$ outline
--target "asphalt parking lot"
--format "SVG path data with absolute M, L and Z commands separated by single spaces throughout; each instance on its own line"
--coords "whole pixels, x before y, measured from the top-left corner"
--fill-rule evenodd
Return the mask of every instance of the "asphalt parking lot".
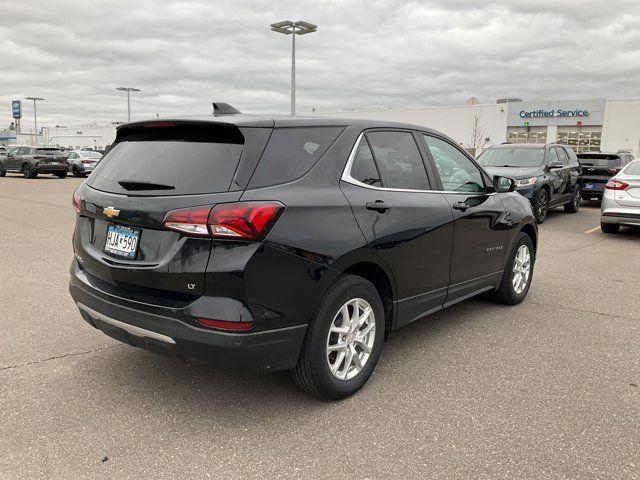
M 321 401 L 297 390 L 287 373 L 239 374 L 183 363 L 120 344 L 84 323 L 67 292 L 68 269 L 72 255 L 70 240 L 74 222 L 70 196 L 81 180 L 42 176 L 32 181 L 10 175 L 0 179 L 0 329 L 0 478 L 421 478 L 640 479 L 640 230 L 623 229 L 619 235 L 605 235 L 599 231 L 599 204 L 587 203 L 575 216 L 556 209 L 541 227 L 538 259 L 530 296 L 518 307 L 503 307 L 478 298 L 410 325 L 394 334 L 385 345 L 380 362 L 369 383 L 354 397 L 335 403 Z

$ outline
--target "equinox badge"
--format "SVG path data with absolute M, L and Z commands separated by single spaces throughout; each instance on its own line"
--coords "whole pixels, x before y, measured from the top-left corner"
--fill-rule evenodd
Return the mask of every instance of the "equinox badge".
M 115 209 L 114 208 L 110 206 L 103 209 L 103 214 L 106 216 L 110 218 L 113 218 L 118 216 L 121 210 Z

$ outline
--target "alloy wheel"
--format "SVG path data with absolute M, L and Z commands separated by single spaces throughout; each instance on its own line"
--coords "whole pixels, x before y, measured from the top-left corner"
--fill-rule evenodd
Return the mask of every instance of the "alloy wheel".
M 340 380 L 350 380 L 361 372 L 369 359 L 374 345 L 376 329 L 374 312 L 370 304 L 362 298 L 355 298 L 346 302 L 335 315 L 329 329 L 326 345 L 326 356 L 329 369 L 334 377 Z
M 542 190 L 538 199 L 537 206 L 537 215 L 539 222 L 545 219 L 547 215 L 548 207 L 548 203 L 546 191 Z
M 531 255 L 527 245 L 521 245 L 517 251 L 514 260 L 512 278 L 512 285 L 516 294 L 520 295 L 525 289 L 528 283 L 531 270 Z

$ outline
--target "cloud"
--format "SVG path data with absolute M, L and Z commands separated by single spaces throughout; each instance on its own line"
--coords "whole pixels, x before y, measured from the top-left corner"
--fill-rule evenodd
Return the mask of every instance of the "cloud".
M 126 100 L 116 86 L 133 86 L 143 90 L 132 97 L 132 118 L 210 113 L 212 100 L 225 101 L 247 112 L 288 113 L 291 38 L 269 31 L 269 23 L 284 19 L 309 21 L 318 24 L 318 32 L 297 38 L 297 111 L 308 113 L 314 108 L 321 112 L 364 108 L 459 104 L 472 95 L 486 102 L 513 95 L 524 99 L 613 98 L 640 96 L 637 79 L 640 73 L 640 14 L 635 0 L 588 1 L 514 0 L 481 3 L 469 0 L 393 1 L 389 0 L 349 1 L 199 1 L 57 0 L 34 0 L 4 4 L 0 36 L 0 50 L 3 54 L 0 81 L 0 105 L 4 105 L 4 124 L 10 121 L 10 101 L 32 95 L 47 98 L 39 107 L 40 125 L 118 122 L 126 118 Z M 32 109 L 28 101 L 24 103 L 25 126 Z

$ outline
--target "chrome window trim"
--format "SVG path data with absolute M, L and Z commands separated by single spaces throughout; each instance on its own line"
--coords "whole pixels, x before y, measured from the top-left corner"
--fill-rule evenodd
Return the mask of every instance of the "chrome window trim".
M 379 187 L 366 184 L 353 178 L 350 174 L 353 162 L 359 145 L 365 133 L 366 132 L 359 133 L 359 135 L 351 151 L 341 177 L 341 180 L 356 186 L 367 188 L 373 190 L 394 192 L 417 193 L 440 193 L 466 195 L 477 194 L 494 195 L 498 192 L 465 192 L 427 189 L 423 190 L 417 189 L 405 189 L 385 187 Z

